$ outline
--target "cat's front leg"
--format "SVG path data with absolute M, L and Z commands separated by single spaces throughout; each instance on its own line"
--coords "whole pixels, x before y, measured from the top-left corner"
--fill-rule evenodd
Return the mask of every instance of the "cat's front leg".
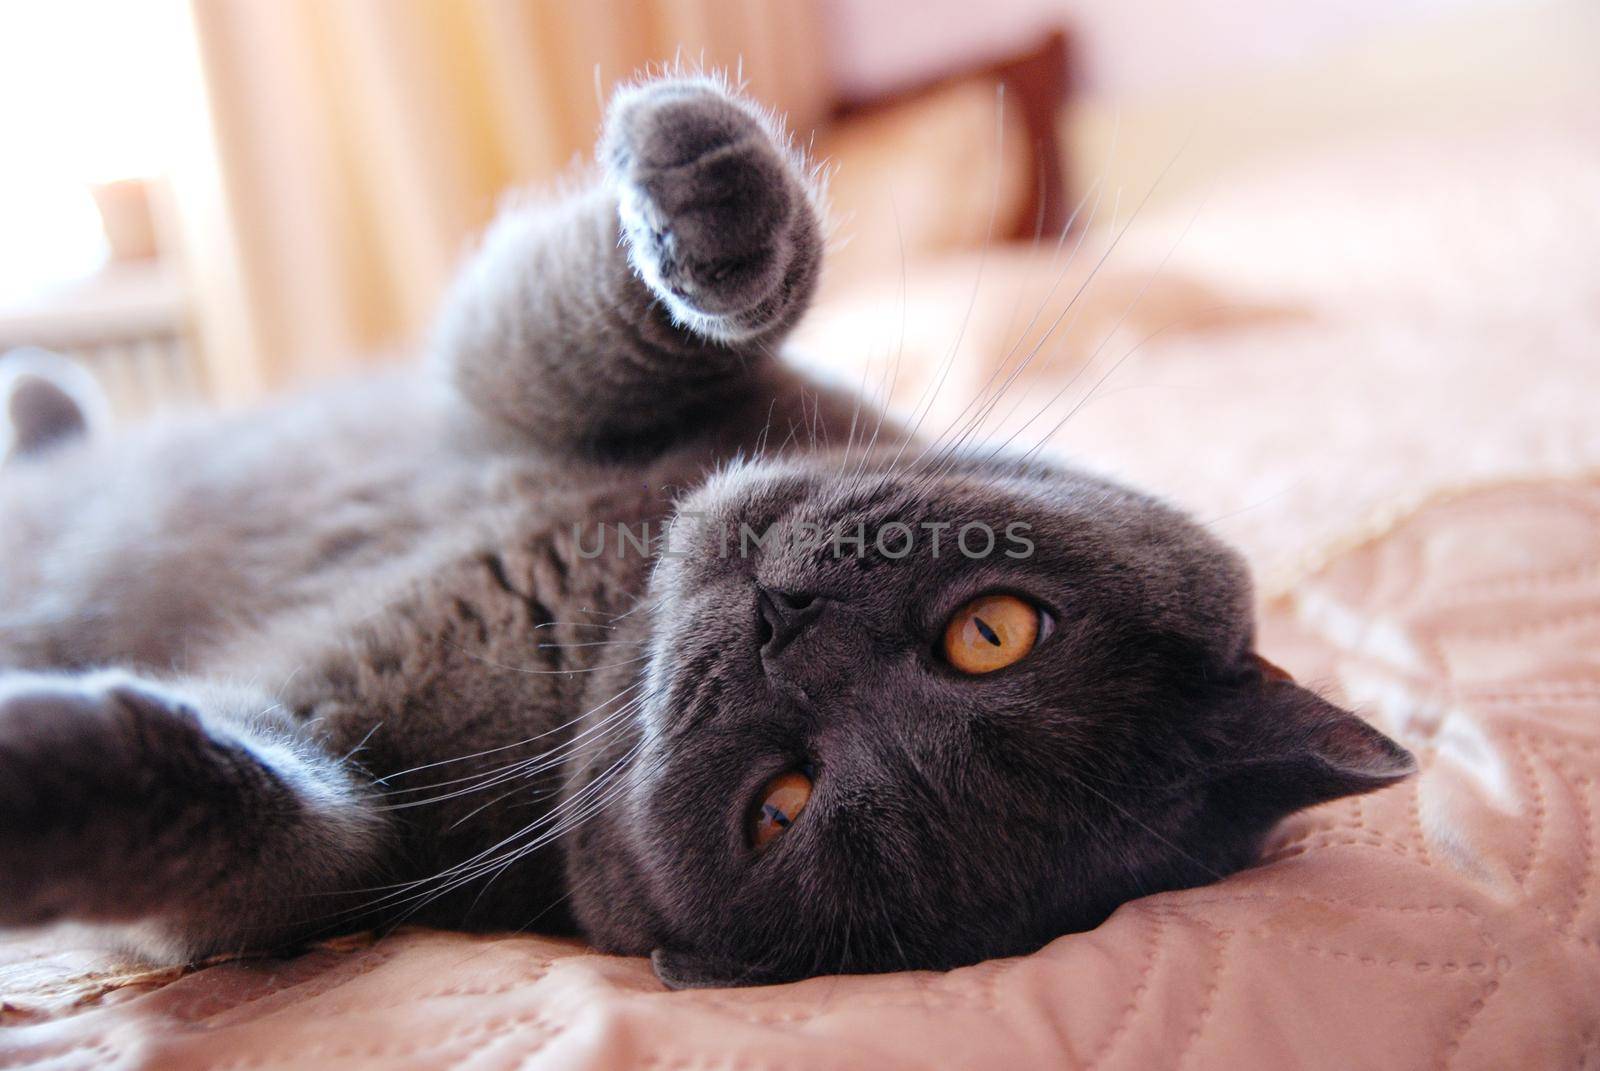
M 802 160 L 787 148 L 785 137 L 758 109 L 708 79 L 648 83 L 620 92 L 612 102 L 598 154 L 616 194 L 622 228 L 633 267 L 687 332 L 735 347 L 788 328 L 804 310 L 816 283 L 821 253 L 821 232 Z
M 0 675 L 0 927 L 27 927 L 62 921 L 127 925 L 129 936 L 160 954 L 184 958 L 226 949 L 265 947 L 337 925 L 338 893 L 357 888 L 373 875 L 384 834 L 349 773 L 305 744 L 273 729 L 266 699 L 248 690 L 197 684 L 175 689 L 115 672 L 76 676 Z
M 595 453 L 660 446 L 739 410 L 764 383 L 762 368 L 805 310 L 818 280 L 823 246 L 820 215 L 806 168 L 777 128 L 759 109 L 708 78 L 650 82 L 622 91 L 612 100 L 598 154 L 602 172 L 598 183 L 563 199 L 512 206 L 494 225 L 447 300 L 435 342 L 460 391 L 480 412 L 549 448 Z

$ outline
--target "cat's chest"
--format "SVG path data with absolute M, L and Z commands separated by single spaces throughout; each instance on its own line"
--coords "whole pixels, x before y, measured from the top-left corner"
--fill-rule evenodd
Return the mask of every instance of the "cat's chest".
M 553 470 L 547 466 L 508 469 L 496 479 L 489 496 L 500 506 L 480 529 L 476 554 L 499 559 L 491 573 L 528 596 L 557 603 L 598 599 L 608 607 L 618 599 L 632 603 L 641 593 L 656 559 L 665 547 L 675 499 L 702 479 L 704 464 L 688 459 L 632 469 L 575 466 Z
M 521 695 L 536 694 L 562 707 L 583 691 L 587 677 L 619 663 L 620 654 L 637 655 L 637 642 L 623 636 L 647 616 L 649 579 L 665 546 L 674 500 L 702 470 L 699 464 L 689 461 L 630 470 L 575 466 L 556 472 L 541 466 L 508 466 L 485 484 L 482 511 L 464 513 L 452 530 L 407 565 L 378 635 L 396 637 L 401 648 L 438 647 L 437 661 L 451 665 L 450 677 L 507 678 Z
M 625 690 L 645 663 L 647 591 L 654 556 L 635 541 L 658 532 L 670 514 L 670 499 L 662 499 L 631 479 L 595 478 L 589 486 L 527 486 L 507 497 L 526 474 L 511 474 L 495 493 L 502 506 L 491 515 L 459 518 L 467 537 L 416 565 L 375 612 L 371 605 L 351 605 L 334 642 L 322 644 L 296 675 L 285 698 L 305 719 L 316 721 L 333 749 L 363 747 L 370 770 L 380 777 L 461 755 L 483 756 L 459 761 L 458 775 L 494 776 L 492 770 L 561 745 L 577 728 L 599 689 L 606 695 Z M 618 528 L 634 533 L 620 554 L 615 543 Z

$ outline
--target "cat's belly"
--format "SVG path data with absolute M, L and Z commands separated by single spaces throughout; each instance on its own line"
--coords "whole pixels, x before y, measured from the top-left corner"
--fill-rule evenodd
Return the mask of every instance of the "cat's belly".
M 634 470 L 560 464 L 537 456 L 474 444 L 455 424 L 459 413 L 417 381 L 396 380 L 365 384 L 257 413 L 89 446 L 0 474 L 0 667 L 65 668 L 112 664 L 170 672 L 204 670 L 212 652 L 231 648 L 279 620 L 362 604 L 373 610 L 461 554 L 507 537 L 507 517 L 571 516 L 581 520 L 607 500 L 644 493 Z

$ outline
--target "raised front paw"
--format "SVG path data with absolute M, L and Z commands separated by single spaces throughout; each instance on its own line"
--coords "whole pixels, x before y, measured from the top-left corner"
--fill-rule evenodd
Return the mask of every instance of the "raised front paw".
M 633 266 L 687 327 L 714 338 L 737 340 L 788 324 L 802 311 L 814 285 L 821 252 L 820 229 L 802 163 L 758 110 L 708 78 L 652 82 L 619 92 L 610 107 L 599 155 L 618 192 L 619 211 Z
M 0 675 L 0 926 L 31 926 L 65 918 L 116 921 L 149 913 L 151 894 L 163 887 L 166 869 L 181 865 L 186 823 L 192 823 L 196 791 L 203 793 L 229 748 L 207 734 L 194 710 L 153 686 L 121 676 L 61 678 Z

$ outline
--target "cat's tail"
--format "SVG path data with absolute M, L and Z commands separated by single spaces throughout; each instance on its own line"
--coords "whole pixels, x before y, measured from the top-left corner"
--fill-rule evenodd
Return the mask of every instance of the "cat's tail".
M 90 372 L 74 361 L 42 349 L 25 347 L 0 355 L 0 464 L 31 458 L 90 435 L 106 421 L 109 406 L 102 390 Z

